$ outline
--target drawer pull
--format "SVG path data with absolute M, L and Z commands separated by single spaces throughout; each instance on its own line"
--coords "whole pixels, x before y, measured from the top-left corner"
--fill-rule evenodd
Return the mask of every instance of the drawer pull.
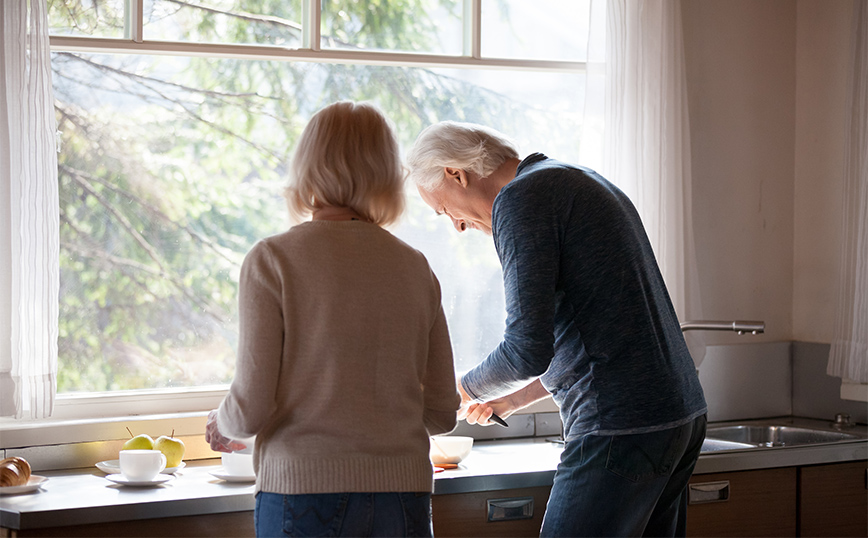
M 521 497 L 519 498 L 487 499 L 488 517 L 488 522 L 506 521 L 526 519 L 533 519 L 534 497 Z
M 705 483 L 689 484 L 688 500 L 689 504 L 698 504 L 714 502 L 719 502 L 728 501 L 730 494 L 730 481 L 722 481 L 720 482 L 711 482 Z

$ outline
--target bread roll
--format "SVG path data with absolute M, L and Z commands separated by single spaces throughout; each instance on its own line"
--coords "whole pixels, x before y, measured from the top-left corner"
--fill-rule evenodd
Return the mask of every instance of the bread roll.
M 27 485 L 31 474 L 31 468 L 29 464 L 24 458 L 16 457 L 11 457 L 0 460 L 0 487 L 17 486 Z

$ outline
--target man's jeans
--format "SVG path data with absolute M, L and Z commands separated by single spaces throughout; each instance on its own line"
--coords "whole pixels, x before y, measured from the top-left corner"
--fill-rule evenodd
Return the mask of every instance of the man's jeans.
M 349 536 L 354 537 L 379 536 L 432 537 L 431 514 L 431 493 L 344 493 L 285 495 L 273 493 L 259 492 L 256 497 L 254 518 L 257 537 L 294 536 L 316 537 L 327 536 Z
M 700 452 L 706 429 L 706 414 L 685 425 L 663 431 L 633 435 L 603 436 L 588 435 L 574 441 L 567 442 L 559 464 L 542 526 L 541 536 L 684 536 L 686 531 L 687 485 Z

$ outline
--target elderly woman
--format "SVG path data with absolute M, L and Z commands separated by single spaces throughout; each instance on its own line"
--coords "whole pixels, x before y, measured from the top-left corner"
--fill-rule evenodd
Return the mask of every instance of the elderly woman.
M 423 255 L 382 228 L 397 220 L 404 209 L 403 174 L 398 148 L 390 123 L 373 105 L 339 101 L 314 114 L 298 142 L 285 195 L 289 211 L 296 220 L 312 217 L 283 233 L 260 241 L 251 249 L 242 266 L 239 297 L 240 335 L 235 378 L 224 401 L 209 417 L 205 435 L 214 450 L 225 451 L 241 448 L 234 440 L 256 435 L 254 458 L 256 473 L 255 523 L 257 535 L 431 536 L 430 497 L 433 487 L 433 470 L 429 458 L 429 436 L 453 430 L 459 403 L 449 338 L 438 282 Z

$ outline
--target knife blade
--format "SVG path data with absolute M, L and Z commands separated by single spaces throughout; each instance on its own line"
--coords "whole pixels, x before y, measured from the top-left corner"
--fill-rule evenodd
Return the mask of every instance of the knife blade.
M 495 413 L 492 413 L 492 414 L 489 420 L 490 420 L 502 426 L 503 427 L 509 427 L 505 420 L 500 417 Z

